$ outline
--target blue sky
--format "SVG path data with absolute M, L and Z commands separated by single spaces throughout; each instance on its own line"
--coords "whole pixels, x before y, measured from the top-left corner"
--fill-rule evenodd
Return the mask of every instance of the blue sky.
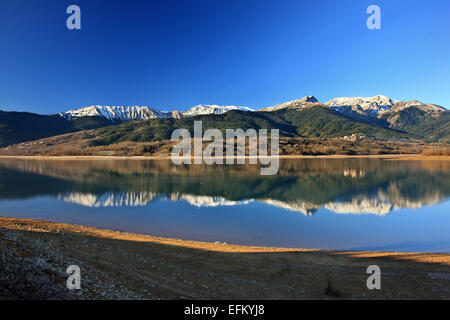
M 146 105 L 165 110 L 184 109 L 199 104 L 239 105 L 260 108 L 312 94 L 322 102 L 338 96 L 373 96 L 379 94 L 402 100 L 415 99 L 450 107 L 450 0 L 400 0 L 331 0 L 325 1 L 275 0 L 152 0 L 148 1 L 56 0 L 1 0 L 0 8 L 0 110 L 22 110 L 41 113 L 54 113 L 95 104 L 106 105 Z M 66 9 L 71 3 L 81 7 L 81 30 L 67 30 L 66 25 Z M 371 3 L 381 7 L 381 30 L 369 30 L 366 26 L 366 9 Z

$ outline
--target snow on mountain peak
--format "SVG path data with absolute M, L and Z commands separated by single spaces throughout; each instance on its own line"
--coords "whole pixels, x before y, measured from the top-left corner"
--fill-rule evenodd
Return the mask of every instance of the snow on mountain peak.
M 222 114 L 229 111 L 233 110 L 250 111 L 255 111 L 252 109 L 247 107 L 231 106 L 206 105 L 197 105 L 184 112 L 181 113 L 186 117 L 199 115 L 216 114 Z
M 383 95 L 378 95 L 373 97 L 342 97 L 333 99 L 325 103 L 325 105 L 340 113 L 347 114 L 359 114 L 363 116 L 374 117 L 379 117 L 383 114 L 387 112 L 393 107 L 396 102 L 389 98 Z
M 122 122 L 134 120 L 141 120 L 159 118 L 165 118 L 170 116 L 170 114 L 166 112 L 157 111 L 157 110 L 149 108 L 145 106 L 99 106 L 101 105 L 93 106 L 77 109 L 70 110 L 64 113 L 61 113 L 60 115 L 70 120 L 74 118 L 89 117 L 93 117 L 95 116 L 102 117 L 115 122 Z
M 434 104 L 423 103 L 419 101 L 415 100 L 410 100 L 408 101 L 396 101 L 395 106 L 395 110 L 398 111 L 403 110 L 407 108 L 414 107 L 416 107 L 426 112 L 436 112 L 447 111 L 444 107 Z
M 88 117 L 102 117 L 115 122 L 123 122 L 135 120 L 143 120 L 159 118 L 174 118 L 187 117 L 199 115 L 216 114 L 221 114 L 232 110 L 251 111 L 255 110 L 245 107 L 209 105 L 197 105 L 184 112 L 174 111 L 161 111 L 145 106 L 107 106 L 93 105 L 91 106 L 79 109 L 72 109 L 59 115 L 69 120 L 77 118 Z
M 256 111 L 250 108 L 238 106 L 197 105 L 185 111 L 161 111 L 145 106 L 107 106 L 93 105 L 85 108 L 70 110 L 64 113 L 60 113 L 61 116 L 69 120 L 84 117 L 92 117 L 96 116 L 105 118 L 114 122 L 123 122 L 135 120 L 143 120 L 159 118 L 178 118 L 202 115 L 222 114 L 226 112 L 234 110 L 247 111 Z M 416 100 L 405 101 L 393 100 L 383 95 L 379 95 L 372 97 L 343 97 L 335 98 L 325 103 L 324 106 L 328 107 L 339 113 L 352 117 L 356 116 L 359 119 L 368 118 L 371 120 L 403 110 L 412 107 L 416 107 L 426 112 L 437 115 L 442 111 L 446 111 L 446 109 L 437 105 L 423 103 Z M 305 96 L 305 97 L 258 110 L 270 112 L 285 109 L 303 110 L 312 106 L 320 102 L 313 96 Z
M 275 111 L 288 108 L 301 109 L 311 105 L 315 103 L 318 103 L 318 100 L 313 96 L 306 96 L 302 98 L 279 104 L 274 106 L 261 109 L 260 111 Z
M 355 107 L 361 107 L 362 110 L 374 109 L 382 107 L 389 107 L 389 108 L 393 106 L 394 102 L 393 100 L 385 96 L 381 95 L 376 96 L 372 97 L 365 98 L 367 97 L 342 97 L 333 99 L 327 102 L 325 105 L 332 107 L 350 106 Z
M 302 100 L 306 102 L 315 103 L 319 102 L 318 101 L 314 96 L 306 96 L 301 99 L 299 100 Z
M 406 101 L 394 100 L 382 95 L 378 95 L 376 96 L 367 98 L 359 97 L 343 97 L 330 100 L 325 105 L 340 113 L 352 116 L 352 115 L 367 116 L 370 118 L 380 118 L 385 115 L 393 114 L 399 111 L 412 107 L 416 107 L 423 111 L 427 112 L 438 113 L 447 110 L 440 106 L 432 104 L 428 104 L 415 100 Z

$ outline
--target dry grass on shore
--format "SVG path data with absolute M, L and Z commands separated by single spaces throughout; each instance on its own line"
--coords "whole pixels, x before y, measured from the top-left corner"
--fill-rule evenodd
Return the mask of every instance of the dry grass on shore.
M 107 145 L 95 146 L 90 145 L 91 139 L 88 130 L 71 134 L 62 135 L 13 145 L 0 149 L 0 155 L 7 156 L 168 156 L 176 143 L 169 140 L 165 140 L 149 142 L 121 142 Z M 419 141 L 386 141 L 370 139 L 351 140 L 340 138 L 331 138 L 327 139 L 317 138 L 293 138 L 281 137 L 279 143 L 279 154 L 285 156 L 298 156 L 363 155 L 411 154 L 419 154 L 427 148 L 436 148 L 436 144 L 429 144 Z M 248 144 L 245 151 L 248 155 Z M 209 144 L 205 142 L 203 148 Z
M 423 156 L 438 156 L 449 157 L 450 155 L 450 148 L 448 147 L 431 147 L 423 150 L 421 154 Z

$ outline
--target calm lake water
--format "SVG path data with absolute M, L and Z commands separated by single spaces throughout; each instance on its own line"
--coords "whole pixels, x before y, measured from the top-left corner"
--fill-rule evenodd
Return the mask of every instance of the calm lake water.
M 185 165 L 175 166 L 170 161 L 154 160 L 32 160 L 0 159 L 0 216 L 34 218 L 140 233 L 193 240 L 216 241 L 238 244 L 328 249 L 385 250 L 440 252 L 450 252 L 450 161 L 394 161 L 370 159 L 323 159 L 281 160 L 278 176 L 259 176 L 259 167 L 247 165 L 225 166 Z

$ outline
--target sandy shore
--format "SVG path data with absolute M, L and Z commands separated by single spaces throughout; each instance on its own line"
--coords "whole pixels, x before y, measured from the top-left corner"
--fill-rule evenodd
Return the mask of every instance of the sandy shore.
M 381 155 L 320 155 L 316 156 L 304 155 L 280 155 L 279 159 L 340 159 L 363 158 L 383 159 L 404 160 L 450 160 L 450 156 L 424 156 L 416 154 L 385 154 Z M 0 159 L 4 158 L 7 159 L 32 159 L 55 160 L 132 160 L 171 160 L 170 155 L 150 156 L 10 156 L 0 155 Z M 246 156 L 247 157 L 234 157 L 237 158 L 243 158 L 247 159 L 250 157 Z
M 409 160 L 428 161 L 450 161 L 450 156 L 432 156 L 414 155 L 410 155 L 404 157 L 394 158 L 391 160 Z
M 103 299 L 432 299 L 450 299 L 450 254 L 383 252 L 332 251 L 242 246 L 171 239 L 30 219 L 0 218 L 0 286 L 0 298 Z M 65 287 L 66 269 L 71 264 L 80 265 L 83 289 L 71 292 Z M 382 290 L 367 290 L 367 266 L 376 264 L 382 269 Z M 25 279 L 25 275 L 33 275 Z

